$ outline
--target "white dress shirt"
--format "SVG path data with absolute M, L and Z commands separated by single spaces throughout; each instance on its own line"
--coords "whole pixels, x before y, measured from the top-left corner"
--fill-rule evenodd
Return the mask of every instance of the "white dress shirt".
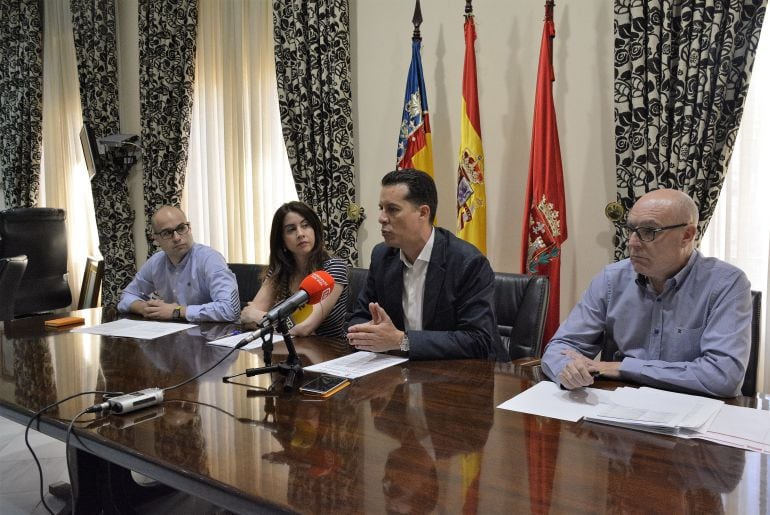
M 423 305 L 425 281 L 434 243 L 434 232 L 433 228 L 430 236 L 414 263 L 410 263 L 402 250 L 400 253 L 400 258 L 404 265 L 403 276 L 402 310 L 403 308 L 405 330 L 422 330 L 422 325 Z

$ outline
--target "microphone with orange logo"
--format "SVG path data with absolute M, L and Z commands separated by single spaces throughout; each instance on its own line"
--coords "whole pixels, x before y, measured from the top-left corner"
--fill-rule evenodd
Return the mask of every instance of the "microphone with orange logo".
M 241 348 L 257 338 L 261 338 L 272 331 L 273 325 L 288 317 L 298 309 L 307 304 L 317 304 L 329 296 L 335 284 L 333 277 L 325 271 L 321 270 L 312 273 L 304 278 L 300 284 L 298 291 L 269 310 L 258 324 L 260 328 L 244 337 L 235 347 Z

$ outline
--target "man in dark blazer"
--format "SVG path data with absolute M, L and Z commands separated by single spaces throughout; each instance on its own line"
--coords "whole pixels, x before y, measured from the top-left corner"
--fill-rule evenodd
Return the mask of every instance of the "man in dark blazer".
M 432 177 L 424 172 L 412 169 L 392 171 L 382 178 L 378 220 L 385 241 L 374 248 L 365 287 L 360 293 L 347 335 L 351 345 L 360 350 L 379 352 L 395 350 L 407 353 L 410 359 L 486 358 L 508 361 L 500 339 L 494 312 L 494 275 L 487 259 L 476 247 L 456 237 L 449 231 L 433 226 L 437 204 L 437 191 Z

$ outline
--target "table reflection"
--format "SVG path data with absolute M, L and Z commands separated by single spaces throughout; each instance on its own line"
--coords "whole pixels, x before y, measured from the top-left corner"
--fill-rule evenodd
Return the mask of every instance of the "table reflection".
M 355 493 L 361 489 L 363 461 L 362 438 L 358 428 L 361 423 L 361 408 L 344 402 L 331 402 L 298 396 L 286 397 L 266 398 L 266 413 L 274 409 L 273 438 L 280 443 L 282 450 L 263 454 L 262 459 L 273 464 L 283 464 L 288 466 L 288 484 L 287 499 L 290 505 L 299 511 L 317 513 L 362 512 L 364 508 L 361 498 Z M 338 399 L 347 394 L 344 390 L 337 394 Z
M 111 339 L 103 342 L 100 357 L 102 373 L 98 381 L 99 389 L 128 392 L 150 387 L 170 387 L 181 383 L 193 377 L 227 355 L 229 348 L 209 345 L 195 345 L 194 352 L 183 350 L 191 338 L 199 339 L 207 334 L 206 328 L 197 327 L 175 334 L 161 342 L 155 341 L 137 341 L 125 339 Z M 123 418 L 130 415 L 112 415 L 108 424 L 102 425 L 99 432 L 104 437 L 145 450 L 162 459 L 179 464 L 184 468 L 206 476 L 209 471 L 209 459 L 201 414 L 203 407 L 199 402 L 201 395 L 201 385 L 219 378 L 209 375 L 180 387 L 166 392 L 162 416 L 134 417 L 127 421 Z M 238 357 L 235 352 L 219 366 L 226 370 Z M 228 329 L 218 325 L 212 339 Z
M 57 401 L 57 390 L 54 369 L 50 347 L 42 338 L 20 338 L 11 342 L 3 341 L 3 346 L 10 346 L 13 365 L 12 374 L 15 389 L 14 393 L 18 403 L 25 406 L 33 406 L 40 409 Z M 58 406 L 54 406 L 48 411 L 48 415 L 54 417 L 59 415 Z
M 478 488 L 482 465 L 483 450 L 493 422 L 493 363 L 480 368 L 460 378 L 407 372 L 396 385 L 392 380 L 388 395 L 381 395 L 371 400 L 375 428 L 399 442 L 399 446 L 388 453 L 382 480 L 382 485 L 387 511 L 391 513 L 428 513 L 434 511 L 440 503 L 439 471 L 450 468 L 452 459 L 460 466 L 462 509 L 465 513 L 476 513 L 478 504 Z M 457 424 L 460 419 L 466 423 Z
M 614 427 L 591 423 L 583 423 L 572 427 L 572 431 L 581 435 L 586 435 L 602 444 L 597 451 L 607 459 L 607 473 L 613 485 L 607 492 L 606 511 L 616 513 L 632 513 L 646 511 L 653 506 L 659 513 L 726 513 L 722 494 L 732 492 L 740 482 L 745 468 L 745 453 L 730 447 L 703 442 L 630 431 Z M 671 459 L 660 459 L 661 453 Z

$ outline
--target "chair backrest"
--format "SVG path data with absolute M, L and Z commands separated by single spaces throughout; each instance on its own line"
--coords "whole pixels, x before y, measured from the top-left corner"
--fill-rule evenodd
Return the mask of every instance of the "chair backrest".
M 9 320 L 14 318 L 14 306 L 18 288 L 27 267 L 27 257 L 24 255 L 12 257 L 0 258 L 0 320 Z
M 495 272 L 495 312 L 499 331 L 505 347 L 511 359 L 517 359 L 523 357 L 540 357 L 542 342 L 550 291 L 550 286 L 548 278 L 543 276 Z
M 228 263 L 229 268 L 232 270 L 236 278 L 239 292 L 239 297 L 242 308 L 248 304 L 255 297 L 261 286 L 262 282 L 261 276 L 267 265 L 259 264 Z
M 15 312 L 16 316 L 69 307 L 72 302 L 72 297 L 67 278 L 67 243 L 65 225 L 65 213 L 64 209 L 44 208 L 14 208 L 0 212 L 0 257 L 27 255 L 28 265 L 20 285 L 15 304 Z
M 348 272 L 348 289 L 347 312 L 347 319 L 350 320 L 358 299 L 358 297 L 361 291 L 365 286 L 368 269 L 353 267 L 351 267 Z
M 742 387 L 742 395 L 752 397 L 757 393 L 756 384 L 759 353 L 761 314 L 762 313 L 761 306 L 761 292 L 757 291 L 751 291 L 752 301 L 751 341 L 749 362 L 748 363 L 746 373 Z
M 78 309 L 85 309 L 98 307 L 100 290 L 104 271 L 104 261 L 90 256 L 88 256 L 84 273 L 78 305 Z

